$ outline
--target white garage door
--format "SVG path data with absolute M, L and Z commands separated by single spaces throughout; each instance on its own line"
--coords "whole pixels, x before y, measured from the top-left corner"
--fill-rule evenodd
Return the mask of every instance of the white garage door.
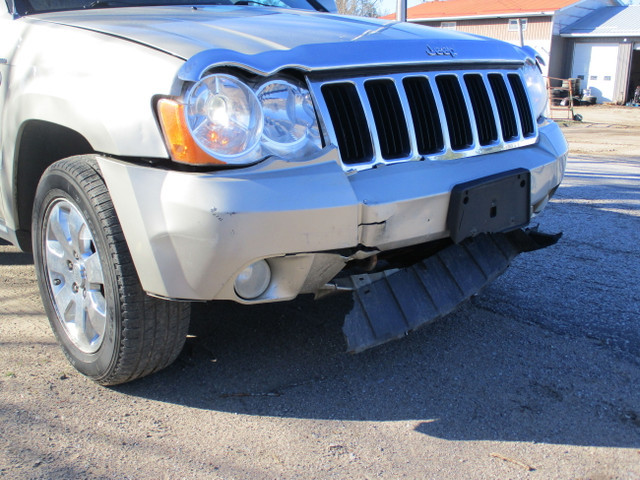
M 574 52 L 571 78 L 582 78 L 581 89 L 591 89 L 591 95 L 596 96 L 598 103 L 605 102 L 611 102 L 614 94 L 614 86 L 618 52 L 618 46 L 610 44 L 599 44 L 579 43 L 574 45 Z

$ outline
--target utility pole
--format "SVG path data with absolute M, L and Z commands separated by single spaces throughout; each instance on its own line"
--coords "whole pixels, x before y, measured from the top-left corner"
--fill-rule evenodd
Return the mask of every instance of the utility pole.
M 397 0 L 396 13 L 396 21 L 402 22 L 406 22 L 407 20 L 407 0 Z
M 520 40 L 520 46 L 522 47 L 525 45 L 524 44 L 523 23 L 521 18 L 518 18 L 517 20 L 518 24 L 518 28 Z

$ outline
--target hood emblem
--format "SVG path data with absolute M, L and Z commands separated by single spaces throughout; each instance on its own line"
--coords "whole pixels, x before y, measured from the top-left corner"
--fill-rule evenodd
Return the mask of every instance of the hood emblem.
M 445 46 L 439 47 L 432 47 L 428 44 L 426 47 L 426 53 L 430 56 L 449 56 L 454 57 L 458 55 L 454 48 Z

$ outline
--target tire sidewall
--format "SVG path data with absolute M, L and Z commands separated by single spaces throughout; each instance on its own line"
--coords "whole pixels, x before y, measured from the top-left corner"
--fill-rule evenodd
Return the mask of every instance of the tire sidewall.
M 48 316 L 53 331 L 65 354 L 74 367 L 82 373 L 96 380 L 107 377 L 114 368 L 118 360 L 122 335 L 122 320 L 120 314 L 118 289 L 115 268 L 112 262 L 112 253 L 94 204 L 78 181 L 65 171 L 55 168 L 55 164 L 44 173 L 36 193 L 33 214 L 33 251 L 39 286 L 45 310 Z M 54 303 L 44 255 L 45 229 L 49 208 L 57 199 L 63 199 L 73 204 L 83 216 L 95 242 L 103 272 L 105 294 L 105 306 L 107 318 L 104 336 L 101 346 L 95 353 L 88 354 L 79 350 L 69 338 L 60 320 Z

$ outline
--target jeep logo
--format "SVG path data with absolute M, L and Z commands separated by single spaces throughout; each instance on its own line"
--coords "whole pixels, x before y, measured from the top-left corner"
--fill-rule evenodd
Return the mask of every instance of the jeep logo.
M 428 45 L 426 47 L 426 53 L 430 56 L 445 56 L 447 55 L 453 57 L 457 55 L 456 51 L 450 47 L 432 47 Z

